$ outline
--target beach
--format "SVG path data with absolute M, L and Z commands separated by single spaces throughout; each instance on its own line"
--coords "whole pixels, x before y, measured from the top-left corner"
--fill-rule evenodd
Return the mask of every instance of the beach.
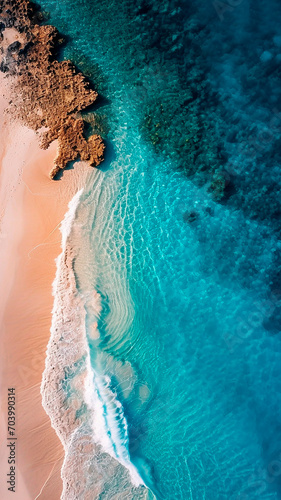
M 0 311 L 1 331 L 1 449 L 0 454 L 2 479 L 9 472 L 7 438 L 8 388 L 15 388 L 16 396 L 16 493 L 12 496 L 21 500 L 38 498 L 55 500 L 61 497 L 62 485 L 60 473 L 64 455 L 64 450 L 42 406 L 40 388 L 45 362 L 46 347 L 50 336 L 51 316 L 53 299 L 52 294 L 52 285 L 56 270 L 55 259 L 60 253 L 61 237 L 59 226 L 67 209 L 68 203 L 79 189 L 83 186 L 89 167 L 80 162 L 75 168 L 65 172 L 59 181 L 51 181 L 48 175 L 52 167 L 57 150 L 56 140 L 47 151 L 41 149 L 35 132 L 13 121 L 12 117 L 3 113 L 8 101 L 9 81 L 0 75 L 0 119 L 1 153 L 0 157 L 1 221 L 0 269 L 1 283 L 1 307 Z M 7 489 L 9 485 L 2 480 L 0 487 L 0 495 L 3 499 L 11 497 Z
M 281 230 L 281 111 L 280 64 L 281 60 L 280 1 L 209 2 L 106 0 L 40 0 L 39 5 L 27 0 L 0 0 L 0 262 L 1 382 L 0 499 L 35 500 L 281 500 L 281 389 L 280 385 L 281 335 Z
M 85 185 L 91 186 L 93 179 L 91 167 L 98 167 L 104 158 L 105 143 L 99 134 L 90 134 L 80 112 L 94 103 L 98 95 L 70 60 L 58 61 L 54 58 L 60 38 L 55 27 L 37 24 L 43 20 L 28 0 L 18 0 L 14 3 L 7 0 L 1 11 L 1 23 L 0 130 L 0 200 L 1 246 L 0 251 L 1 307 L 0 311 L 1 331 L 1 389 L 2 417 L 1 472 L 4 478 L 1 484 L 1 497 L 8 498 L 11 493 L 18 499 L 74 500 L 78 498 L 91 499 L 106 494 L 105 498 L 148 498 L 150 494 L 130 460 L 128 448 L 127 425 L 120 403 L 103 375 L 97 376 L 91 365 L 90 350 L 87 341 L 86 298 L 76 279 L 75 263 L 83 246 L 80 230 L 87 218 L 87 211 L 82 222 L 75 223 L 76 213 Z M 90 330 L 96 331 L 99 307 Z M 119 439 L 119 418 L 124 428 L 124 435 Z M 91 289 L 94 308 L 99 295 Z M 108 477 L 115 478 L 109 485 Z M 87 252 L 83 266 L 88 258 Z

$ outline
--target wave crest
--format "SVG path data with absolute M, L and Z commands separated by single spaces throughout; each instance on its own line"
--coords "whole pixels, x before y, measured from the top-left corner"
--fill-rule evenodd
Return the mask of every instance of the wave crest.
M 129 460 L 127 426 L 121 403 L 110 389 L 110 380 L 98 376 L 91 367 L 89 346 L 87 342 L 85 320 L 86 313 L 83 301 L 77 290 L 73 266 L 75 254 L 71 241 L 79 231 L 79 226 L 75 224 L 75 218 L 83 190 L 80 190 L 69 203 L 69 208 L 61 225 L 62 241 L 62 252 L 56 260 L 57 269 L 53 287 L 54 302 L 52 314 L 51 336 L 47 348 L 45 368 L 41 386 L 42 404 L 51 421 L 52 425 L 64 446 L 65 456 L 61 473 L 63 484 L 62 500 L 89 499 L 93 500 L 103 494 L 104 499 L 144 499 L 154 497 L 143 484 L 139 475 Z

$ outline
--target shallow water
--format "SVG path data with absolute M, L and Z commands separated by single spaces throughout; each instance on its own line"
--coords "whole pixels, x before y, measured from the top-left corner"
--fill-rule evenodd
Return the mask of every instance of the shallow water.
M 74 268 L 78 290 L 85 303 L 88 339 L 91 350 L 91 361 L 100 385 L 99 396 L 103 406 L 104 425 L 119 460 L 128 453 L 143 479 L 159 499 L 281 499 L 281 476 L 280 295 L 279 291 L 280 261 L 279 219 L 280 201 L 280 122 L 278 106 L 280 99 L 279 65 L 281 60 L 280 6 L 274 1 L 258 4 L 245 0 L 218 16 L 211 1 L 203 6 L 197 1 L 189 5 L 181 1 L 158 3 L 104 2 L 60 0 L 42 0 L 41 5 L 51 12 L 50 22 L 70 38 L 62 56 L 71 58 L 95 81 L 102 96 L 97 114 L 107 117 L 108 156 L 102 169 L 93 173 L 83 193 L 76 217 L 82 235 Z M 212 184 L 219 174 L 229 183 L 225 198 L 218 200 Z

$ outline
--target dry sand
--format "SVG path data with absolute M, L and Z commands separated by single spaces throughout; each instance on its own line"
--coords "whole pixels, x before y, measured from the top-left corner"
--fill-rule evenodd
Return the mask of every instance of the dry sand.
M 47 151 L 40 150 L 35 132 L 11 121 L 2 111 L 6 107 L 4 78 L 1 74 L 0 79 L 0 239 L 0 363 L 1 416 L 0 429 L 1 434 L 0 449 L 0 498 L 4 500 L 11 498 L 19 500 L 56 500 L 60 498 L 62 487 L 60 472 L 64 455 L 64 450 L 41 404 L 40 384 L 45 364 L 45 353 L 50 334 L 52 303 L 53 305 L 52 286 L 56 269 L 54 260 L 60 253 L 61 236 L 58 227 L 74 194 L 84 185 L 86 177 L 89 173 L 89 167 L 80 163 L 72 170 L 65 171 L 61 180 L 52 182 L 48 176 L 56 154 L 57 144 L 53 143 Z M 9 471 L 7 440 L 7 392 L 9 387 L 16 387 L 16 432 L 17 438 L 16 451 L 17 485 L 15 494 L 7 490 L 6 475 Z

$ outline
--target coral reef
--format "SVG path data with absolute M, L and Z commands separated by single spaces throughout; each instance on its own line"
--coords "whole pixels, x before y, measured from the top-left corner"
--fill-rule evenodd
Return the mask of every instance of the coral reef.
M 226 157 L 221 138 L 216 129 L 216 123 L 219 118 L 217 110 L 217 96 L 207 78 L 208 74 L 207 61 L 202 53 L 202 49 L 208 28 L 203 25 L 197 17 L 196 9 L 190 5 L 183 7 L 182 1 L 174 0 L 171 8 L 173 15 L 162 25 L 158 15 L 158 31 L 151 26 L 156 16 L 155 5 L 140 10 L 136 6 L 131 8 L 131 15 L 135 17 L 140 32 L 148 32 L 151 38 L 142 36 L 143 52 L 147 54 L 146 60 L 157 61 L 150 70 L 145 102 L 142 129 L 144 137 L 152 143 L 157 154 L 162 154 L 163 150 L 172 161 L 175 168 L 183 172 L 197 184 L 201 186 L 210 182 L 224 166 Z M 151 86 L 151 82 L 157 85 L 157 98 Z M 221 195 L 221 199 L 224 195 L 223 189 Z M 211 113 L 215 114 L 210 120 Z
M 136 3 L 125 0 L 127 20 L 124 25 L 132 27 L 124 65 L 128 70 L 128 81 L 135 79 L 132 89 L 133 96 L 138 96 L 143 113 L 142 132 L 158 155 L 171 158 L 171 165 L 201 187 L 207 204 L 210 194 L 216 202 L 226 204 L 232 209 L 242 210 L 246 217 L 268 223 L 280 234 L 281 192 L 280 162 L 281 126 L 280 104 L 281 100 L 280 75 L 281 47 L 280 30 L 277 20 L 268 33 L 262 20 L 274 11 L 269 2 L 263 1 L 256 8 L 251 1 L 247 12 L 236 9 L 225 15 L 224 22 L 220 19 L 212 2 L 203 5 L 201 1 L 185 2 L 178 0 L 148 2 L 144 0 Z M 280 2 L 273 0 L 275 10 L 280 18 Z M 227 31 L 227 22 L 233 22 L 233 30 Z M 239 40 L 232 36 L 232 31 L 239 33 Z M 138 34 L 138 44 L 134 43 L 135 32 Z M 112 0 L 112 4 L 119 8 L 117 0 Z
M 95 134 L 86 139 L 83 133 L 84 129 L 84 122 L 78 113 L 94 103 L 98 95 L 89 85 L 82 73 L 78 72 L 70 61 L 57 61 L 55 57 L 57 48 L 64 41 L 55 27 L 37 24 L 43 20 L 43 16 L 28 0 L 1 0 L 0 5 L 0 70 L 11 77 L 12 87 L 12 101 L 9 108 L 11 115 L 39 133 L 42 148 L 48 148 L 51 142 L 58 140 L 58 154 L 53 168 L 50 173 L 51 179 L 70 162 L 80 159 L 86 161 L 94 168 L 102 162 L 105 147 L 101 136 Z

